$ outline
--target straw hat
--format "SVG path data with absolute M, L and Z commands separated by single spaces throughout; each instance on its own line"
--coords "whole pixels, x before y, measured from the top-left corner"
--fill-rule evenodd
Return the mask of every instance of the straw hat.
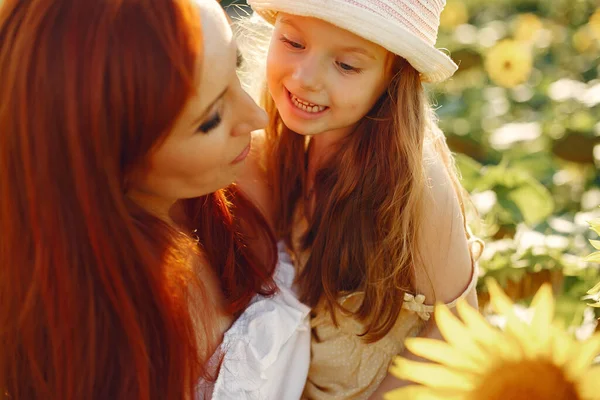
M 413 67 L 421 73 L 421 79 L 426 82 L 440 82 L 450 77 L 458 68 L 449 56 L 435 47 L 440 19 L 440 15 L 445 5 L 446 0 L 248 0 L 248 4 L 269 23 L 274 24 L 278 12 L 321 19 L 371 41 L 408 60 Z

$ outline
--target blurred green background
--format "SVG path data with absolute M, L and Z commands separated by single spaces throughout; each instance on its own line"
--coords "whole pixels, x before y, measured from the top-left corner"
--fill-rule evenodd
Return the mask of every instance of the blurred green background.
M 600 280 L 599 265 L 582 260 L 593 251 L 588 239 L 597 239 L 597 234 L 589 229 L 589 221 L 600 216 L 600 65 L 600 5 L 597 0 L 462 0 L 449 0 L 442 15 L 437 47 L 447 49 L 460 68 L 452 79 L 440 85 L 428 87 L 450 147 L 455 152 L 465 188 L 470 192 L 481 222 L 473 226 L 474 232 L 485 240 L 486 248 L 481 258 L 480 303 L 483 308 L 487 301 L 484 285 L 485 277 L 490 276 L 498 280 L 514 300 L 527 302 L 542 283 L 551 282 L 555 290 L 558 316 L 567 326 L 579 327 L 585 319 L 595 324 L 595 309 L 586 305 L 585 293 Z M 246 15 L 243 1 L 223 1 L 231 16 Z

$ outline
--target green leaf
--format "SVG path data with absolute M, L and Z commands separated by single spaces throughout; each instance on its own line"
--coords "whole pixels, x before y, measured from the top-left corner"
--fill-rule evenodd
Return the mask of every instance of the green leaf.
M 472 158 L 466 155 L 458 152 L 455 156 L 456 164 L 461 174 L 462 178 L 461 182 L 467 191 L 472 191 L 476 187 L 478 182 L 482 176 L 481 172 L 482 168 L 483 168 L 481 164 L 476 161 Z
M 551 215 L 554 209 L 554 202 L 551 194 L 547 189 L 534 179 L 530 179 L 528 183 L 513 190 L 509 193 L 508 198 L 514 202 L 519 208 L 526 223 L 532 225 L 541 222 Z
M 521 208 L 512 200 L 509 197 L 510 192 L 505 192 L 503 196 L 503 191 L 499 190 L 497 203 L 501 208 L 498 212 L 498 216 L 500 221 L 504 223 L 517 224 L 522 221 L 523 221 L 524 217 Z
M 509 162 L 511 169 L 526 171 L 537 180 L 550 179 L 557 169 L 555 163 L 550 154 L 542 152 L 533 152 L 523 149 L 518 148 L 513 151 L 519 158 L 511 158 Z M 518 154 L 520 150 L 524 154 Z

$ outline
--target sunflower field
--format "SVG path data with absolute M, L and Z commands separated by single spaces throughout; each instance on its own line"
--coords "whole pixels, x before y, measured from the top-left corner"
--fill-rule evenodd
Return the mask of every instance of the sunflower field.
M 597 234 L 590 229 L 590 222 L 600 215 L 600 121 L 600 9 L 596 0 L 498 0 L 491 2 L 476 0 L 448 0 L 441 21 L 438 47 L 447 49 L 460 67 L 454 79 L 430 89 L 437 104 L 440 124 L 456 157 L 465 185 L 483 222 L 474 229 L 485 239 L 486 247 L 480 263 L 483 278 L 494 277 L 514 301 L 529 300 L 544 281 L 552 285 L 556 299 L 557 316 L 567 326 L 580 326 L 586 313 L 589 317 L 594 314 L 585 301 L 586 292 L 600 280 L 597 261 L 585 259 L 594 250 L 588 239 L 597 239 Z M 480 304 L 487 304 L 487 290 L 480 279 Z

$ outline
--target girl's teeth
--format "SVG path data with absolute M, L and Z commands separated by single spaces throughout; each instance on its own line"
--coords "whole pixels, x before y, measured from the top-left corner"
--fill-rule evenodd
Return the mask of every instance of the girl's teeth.
M 327 107 L 312 104 L 299 99 L 294 95 L 292 93 L 291 97 L 293 104 L 298 108 L 306 112 L 313 113 L 324 111 Z

